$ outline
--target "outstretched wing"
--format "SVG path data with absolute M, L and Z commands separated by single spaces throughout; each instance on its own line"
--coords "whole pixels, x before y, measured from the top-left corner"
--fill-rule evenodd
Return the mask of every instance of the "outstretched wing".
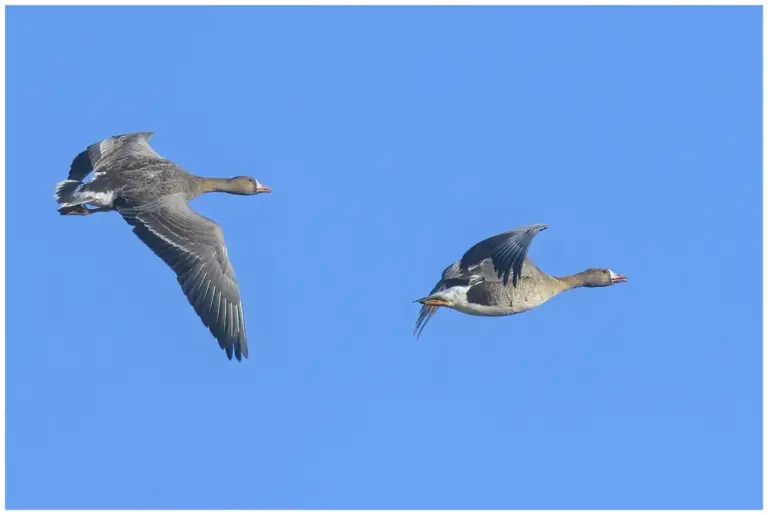
M 81 182 L 85 179 L 85 177 L 93 171 L 93 166 L 87 149 L 76 156 L 71 165 L 67 180 L 71 180 Z
M 222 231 L 216 223 L 195 212 L 189 207 L 182 193 L 162 197 L 152 202 L 135 205 L 124 203 L 116 207 L 127 222 L 134 227 L 133 231 L 147 246 L 173 269 L 185 294 L 199 316 L 231 360 L 233 353 L 240 361 L 242 356 L 248 357 L 247 341 L 243 309 L 237 283 L 228 255 Z
M 516 287 L 522 272 L 522 267 L 532 240 L 537 233 L 547 228 L 546 224 L 535 224 L 522 227 L 491 237 L 476 244 L 467 251 L 460 261 L 461 272 L 468 272 L 470 268 L 481 265 L 484 260 L 491 259 L 497 278 L 503 278 L 503 284 L 507 285 L 511 273 L 513 285 Z

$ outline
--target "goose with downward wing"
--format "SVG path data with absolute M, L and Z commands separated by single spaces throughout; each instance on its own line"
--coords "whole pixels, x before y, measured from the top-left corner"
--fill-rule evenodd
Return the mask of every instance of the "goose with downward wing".
M 241 176 L 228 179 L 199 177 L 191 174 L 173 162 L 160 156 L 148 143 L 153 133 L 134 133 L 112 137 L 90 146 L 73 160 L 68 177 L 56 185 L 55 196 L 61 215 L 89 215 L 97 212 L 116 211 L 133 227 L 133 231 L 149 248 L 172 268 L 188 300 L 230 359 L 234 356 L 239 360 L 248 355 L 244 313 L 239 291 L 222 232 L 217 223 L 197 213 L 189 207 L 188 202 L 203 193 L 220 192 L 242 195 L 253 195 L 272 191 L 254 178 Z M 92 173 L 90 180 L 84 180 Z
M 458 260 L 444 270 L 442 276 L 428 296 L 417 300 L 422 306 L 418 316 L 414 334 L 418 337 L 430 319 L 440 307 L 447 307 L 467 314 L 481 316 L 505 316 L 524 312 L 539 306 L 557 294 L 570 289 L 581 287 L 601 287 L 627 281 L 627 277 L 605 268 L 591 268 L 580 273 L 562 277 L 551 276 L 538 268 L 526 255 L 534 236 L 548 227 L 542 223 L 522 227 L 490 237 L 474 245 Z

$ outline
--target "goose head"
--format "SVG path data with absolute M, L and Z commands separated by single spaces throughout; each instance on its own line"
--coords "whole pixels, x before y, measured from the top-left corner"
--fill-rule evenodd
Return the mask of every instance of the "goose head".
M 583 286 L 588 287 L 600 287 L 609 286 L 618 283 L 627 281 L 628 277 L 616 273 L 610 269 L 604 268 L 592 268 L 585 271 L 580 274 Z
M 238 176 L 229 180 L 229 192 L 231 193 L 243 195 L 253 195 L 263 193 L 270 193 L 272 190 L 258 181 L 257 179 L 247 176 Z

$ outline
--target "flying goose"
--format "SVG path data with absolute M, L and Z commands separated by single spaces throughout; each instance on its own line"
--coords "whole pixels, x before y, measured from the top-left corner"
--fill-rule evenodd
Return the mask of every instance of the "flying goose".
M 270 189 L 253 178 L 241 176 L 228 179 L 199 177 L 191 174 L 173 162 L 158 155 L 148 142 L 154 133 L 142 132 L 115 136 L 89 146 L 73 160 L 67 179 L 56 184 L 55 197 L 61 215 L 84 215 L 115 210 L 133 227 L 133 231 L 148 247 L 174 270 L 183 291 L 199 316 L 231 360 L 233 353 L 238 360 L 248 356 L 248 351 L 243 308 L 233 269 L 229 260 L 223 234 L 217 223 L 193 211 L 186 203 L 199 195 L 210 192 L 223 192 L 242 195 L 269 193 Z M 90 181 L 83 180 L 93 171 Z
M 429 320 L 436 312 L 439 307 L 447 307 L 467 314 L 481 316 L 505 316 L 524 312 L 539 306 L 557 294 L 578 287 L 599 287 L 627 281 L 627 277 L 605 268 L 591 268 L 579 273 L 562 277 L 554 277 L 540 270 L 526 255 L 534 235 L 547 228 L 543 223 L 522 227 L 490 237 L 474 245 L 458 260 L 444 270 L 441 278 L 428 296 L 414 301 L 422 304 L 413 334 L 418 338 Z

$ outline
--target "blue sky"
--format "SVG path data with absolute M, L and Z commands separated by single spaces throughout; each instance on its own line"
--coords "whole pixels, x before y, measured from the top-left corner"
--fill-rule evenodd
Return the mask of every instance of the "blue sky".
M 11 8 L 7 10 L 7 340 L 6 502 L 8 508 L 760 508 L 762 500 L 761 291 L 761 9 L 746 8 Z M 270 196 L 208 195 L 192 206 L 222 226 L 242 292 L 250 340 L 250 360 L 230 363 L 188 305 L 171 271 L 138 240 L 119 216 L 59 217 L 52 199 L 53 185 L 66 176 L 71 159 L 87 145 L 117 133 L 155 131 L 154 148 L 194 173 L 212 176 L 252 175 L 275 190 Z M 534 241 L 529 254 L 544 271 L 561 275 L 600 265 L 630 276 L 628 284 L 569 292 L 522 316 L 488 319 L 441 310 L 417 342 L 411 334 L 418 309 L 411 301 L 429 292 L 443 268 L 480 239 L 529 222 L 550 224 Z

